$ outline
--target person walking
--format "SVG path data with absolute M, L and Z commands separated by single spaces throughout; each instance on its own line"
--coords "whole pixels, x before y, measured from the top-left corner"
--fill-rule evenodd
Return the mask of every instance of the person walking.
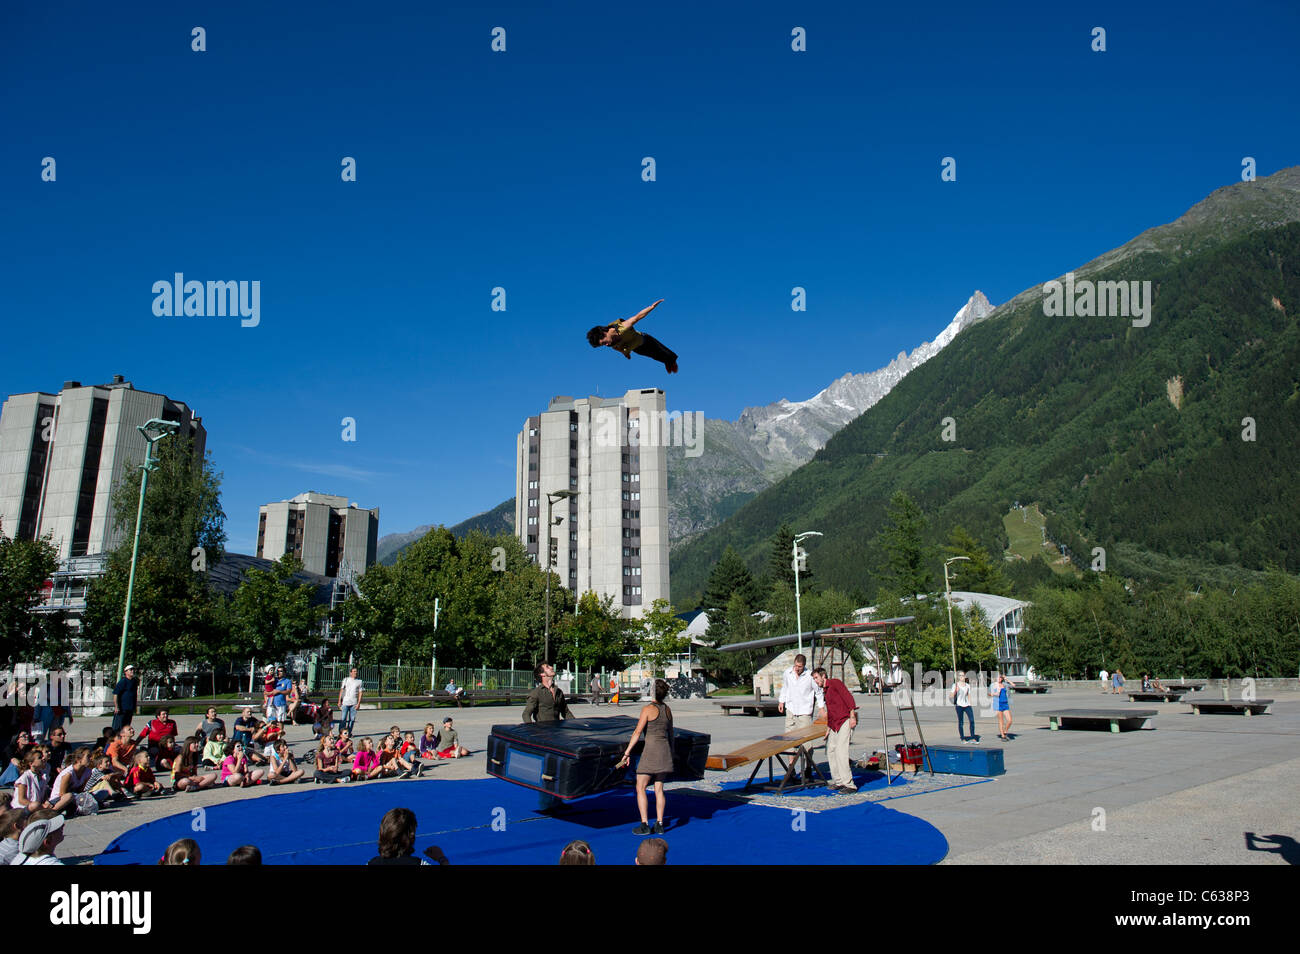
M 950 695 L 955 704 L 960 739 L 965 744 L 975 744 L 978 740 L 975 733 L 973 708 L 970 703 L 970 688 L 966 673 L 958 671 Z M 964 719 L 969 719 L 970 733 L 969 739 L 964 730 Z
M 1119 694 L 1122 692 L 1125 682 L 1122 671 L 1117 668 L 1112 674 L 1112 690 L 1113 694 Z
M 993 699 L 999 726 L 999 738 L 1004 741 L 1011 741 L 1008 735 L 1012 722 L 1012 715 L 1009 702 L 1009 691 L 1010 685 L 1003 674 L 999 673 L 994 683 L 990 688 L 990 693 Z
M 355 718 L 364 694 L 364 682 L 358 678 L 358 667 L 350 667 L 349 676 L 342 680 L 339 691 L 338 704 L 341 711 L 340 718 L 340 729 L 352 732 L 354 727 Z
M 113 692 L 114 714 L 112 726 L 115 733 L 119 731 L 125 726 L 130 726 L 138 704 L 139 679 L 136 675 L 136 668 L 132 665 L 127 665 L 121 678 L 116 685 Z
M 785 714 L 785 731 L 788 732 L 813 725 L 814 708 L 824 715 L 825 703 L 822 688 L 806 670 L 806 657 L 802 654 L 797 654 L 792 665 L 785 673 L 778 701 L 778 712 Z
M 644 731 L 645 743 L 636 769 L 636 796 L 641 823 L 632 833 L 639 835 L 662 835 L 665 830 L 663 824 L 666 802 L 664 783 L 671 777 L 673 770 L 673 716 L 670 708 L 664 701 L 669 693 L 668 683 L 662 679 L 656 679 L 653 685 L 654 701 L 643 707 L 637 725 L 621 760 L 616 767 L 630 766 L 630 755 Z M 653 781 L 656 801 L 656 822 L 652 827 L 648 822 L 648 803 L 647 788 Z

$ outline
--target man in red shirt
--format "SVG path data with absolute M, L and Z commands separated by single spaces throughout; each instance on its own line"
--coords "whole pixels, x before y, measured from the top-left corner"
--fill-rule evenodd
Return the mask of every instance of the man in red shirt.
M 824 695 L 827 717 L 827 732 L 826 736 L 828 761 L 831 774 L 831 792 L 847 794 L 856 792 L 850 767 L 849 750 L 852 732 L 857 725 L 857 705 L 852 695 L 841 680 L 828 678 L 824 668 L 818 667 L 813 672 L 813 679 Z

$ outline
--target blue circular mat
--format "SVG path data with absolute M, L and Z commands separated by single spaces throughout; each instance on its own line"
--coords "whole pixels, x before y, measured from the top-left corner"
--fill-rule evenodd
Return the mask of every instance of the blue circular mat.
M 600 864 L 631 864 L 641 838 L 631 833 L 639 818 L 632 789 L 618 789 L 541 813 L 535 792 L 495 779 L 457 781 L 431 780 L 304 787 L 299 791 L 196 808 L 135 827 L 114 840 L 94 861 L 98 865 L 156 864 L 168 845 L 179 838 L 195 838 L 207 864 L 221 864 L 234 848 L 248 843 L 260 847 L 266 864 L 358 865 L 374 856 L 380 819 L 391 807 L 408 807 L 418 816 L 417 854 L 432 843 L 441 847 L 453 864 L 555 864 L 564 845 L 574 839 L 587 840 Z M 772 807 L 680 789 L 669 792 L 666 820 L 670 864 L 765 864 L 815 861 L 820 864 L 933 864 L 945 857 L 949 845 L 940 831 L 922 819 L 873 803 L 860 803 L 822 812 Z

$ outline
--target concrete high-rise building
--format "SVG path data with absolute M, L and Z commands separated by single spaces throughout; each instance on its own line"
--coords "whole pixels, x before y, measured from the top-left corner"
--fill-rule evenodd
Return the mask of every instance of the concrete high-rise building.
M 528 418 L 517 438 L 516 532 L 532 558 L 544 567 L 547 561 L 547 495 L 564 490 L 577 495 L 556 501 L 552 509 L 555 572 L 577 596 L 588 591 L 612 597 L 626 618 L 641 617 L 657 598 L 669 599 L 669 558 L 665 395 L 661 389 L 630 390 L 619 399 L 555 397 L 544 413 Z
M 117 374 L 111 383 L 84 387 L 77 381 L 66 381 L 58 393 L 35 392 L 8 396 L 0 413 L 0 523 L 5 534 L 21 540 L 49 536 L 63 560 L 113 550 L 132 527 L 116 530 L 112 493 L 125 474 L 145 461 L 146 441 L 136 427 L 154 418 L 177 422 L 179 434 L 193 439 L 194 453 L 202 457 L 207 437 L 201 421 L 186 404 L 157 393 L 137 390 Z
M 345 566 L 358 576 L 376 561 L 379 510 L 359 508 L 345 497 L 306 491 L 286 501 L 270 503 L 259 508 L 257 557 L 276 561 L 286 553 L 291 553 L 303 562 L 305 571 L 329 577 L 339 577 Z

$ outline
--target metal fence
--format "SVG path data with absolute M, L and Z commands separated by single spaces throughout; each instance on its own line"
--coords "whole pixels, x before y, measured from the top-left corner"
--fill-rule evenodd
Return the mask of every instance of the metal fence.
M 537 684 L 532 670 L 439 667 L 431 680 L 431 668 L 427 665 L 369 665 L 357 664 L 358 674 L 368 692 L 380 695 L 419 695 L 434 689 L 444 689 L 453 679 L 457 686 L 472 691 L 477 689 L 490 690 L 510 689 L 528 691 Z M 314 682 L 309 678 L 312 691 L 335 695 L 352 667 L 345 663 L 330 663 L 316 666 Z M 568 691 L 584 694 L 590 691 L 587 673 L 578 673 L 576 684 Z M 598 685 L 608 687 L 608 675 L 597 673 L 595 678 Z

